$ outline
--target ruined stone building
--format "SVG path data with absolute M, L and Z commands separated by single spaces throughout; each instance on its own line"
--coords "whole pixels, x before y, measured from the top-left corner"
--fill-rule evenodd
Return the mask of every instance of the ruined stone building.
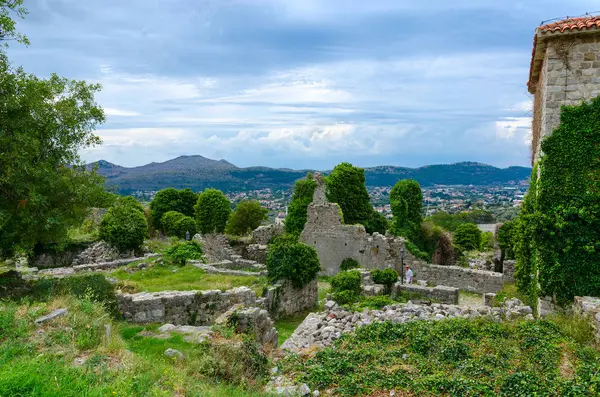
M 565 105 L 574 105 L 591 99 L 600 95 L 600 16 L 584 16 L 586 17 L 570 18 L 543 25 L 537 28 L 534 37 L 533 48 L 528 85 L 529 92 L 534 95 L 534 113 L 532 131 L 532 146 L 533 162 L 538 161 L 541 155 L 540 145 L 543 138 L 551 134 L 560 122 L 560 106 Z

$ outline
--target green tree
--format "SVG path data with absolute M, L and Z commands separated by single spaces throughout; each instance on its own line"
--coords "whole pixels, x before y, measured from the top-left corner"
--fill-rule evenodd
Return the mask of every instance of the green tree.
M 192 236 L 197 233 L 197 225 L 194 218 L 185 215 L 176 211 L 169 211 L 162 216 L 161 223 L 163 226 L 164 233 L 168 236 L 173 236 L 181 238 L 185 238 L 188 231 L 191 237 Z
M 406 237 L 418 244 L 421 239 L 419 234 L 422 221 L 422 217 L 421 213 L 423 197 L 420 185 L 414 180 L 408 179 L 399 181 L 392 189 L 390 193 L 390 202 L 393 215 L 393 224 L 392 229 L 395 234 Z
M 373 210 L 365 184 L 364 168 L 355 167 L 349 163 L 343 162 L 335 167 L 331 174 L 326 177 L 326 191 L 327 199 L 331 202 L 337 203 L 341 207 L 345 224 L 364 224 L 370 217 Z
M 143 214 L 145 214 L 145 210 L 143 205 L 137 200 L 132 196 L 118 196 L 115 201 L 122 205 L 128 205 L 136 209 L 142 213 Z
M 458 226 L 454 234 L 454 243 L 460 250 L 464 251 L 479 250 L 481 243 L 481 232 L 477 226 L 477 225 L 470 223 L 466 223 Z
M 296 181 L 292 198 L 288 208 L 288 212 L 284 224 L 286 233 L 295 234 L 299 235 L 303 231 L 307 218 L 307 209 L 309 204 L 312 203 L 314 192 L 317 186 L 317 182 L 313 179 L 312 174 L 308 174 L 306 179 Z
M 23 44 L 30 44 L 26 36 L 16 31 L 16 21 L 10 16 L 14 14 L 18 18 L 23 19 L 28 14 L 27 10 L 23 7 L 23 0 L 0 0 L 0 41 L 5 41 L 4 46 L 5 47 L 9 46 L 6 41 L 14 40 Z
M 254 200 L 243 200 L 237 204 L 235 210 L 230 215 L 226 227 L 226 231 L 228 234 L 241 236 L 246 235 L 259 226 L 263 220 L 268 220 L 268 210 L 262 207 L 258 201 Z
M 515 256 L 513 246 L 514 228 L 517 220 L 512 220 L 503 223 L 498 229 L 498 244 L 501 250 L 501 255 L 503 260 L 506 259 L 510 260 L 515 259 Z
M 384 215 L 380 213 L 373 209 L 370 216 L 368 220 L 365 221 L 364 225 L 367 233 L 372 234 L 376 232 L 381 234 L 385 234 L 388 226 L 388 222 Z
M 63 243 L 67 240 L 67 229 L 81 225 L 91 207 L 104 207 L 109 198 L 103 187 L 103 178 L 94 171 L 87 171 L 78 155 L 80 149 L 100 144 L 100 139 L 92 133 L 104 119 L 104 113 L 94 100 L 94 94 L 100 87 L 51 75 L 49 79 L 41 79 L 10 66 L 5 54 L 0 52 L 0 142 L 0 251 L 9 256 L 16 248 L 30 249 L 34 244 Z M 0 28 L 6 28 L 6 1 L 0 4 Z M 6 37 L 13 37 L 9 30 Z
M 196 219 L 198 226 L 199 232 L 203 234 L 214 233 L 223 233 L 225 229 L 231 210 L 231 203 L 221 191 L 214 189 L 207 189 L 199 195 L 195 206 L 194 207 Z
M 275 282 L 279 280 L 290 280 L 295 287 L 302 287 L 315 279 L 321 267 L 317 251 L 312 247 L 298 242 L 296 236 L 290 235 L 285 235 L 276 238 L 270 246 L 266 262 L 268 273 L 268 277 L 271 282 Z
M 197 201 L 198 197 L 191 189 L 178 190 L 173 188 L 166 188 L 158 192 L 150 204 L 150 212 L 153 226 L 163 230 L 161 219 L 166 212 L 175 211 L 182 213 L 184 215 L 193 217 L 195 213 L 194 211 L 194 207 Z
M 103 240 L 122 251 L 131 249 L 138 250 L 142 245 L 148 234 L 148 225 L 144 214 L 134 205 L 127 201 L 121 202 L 117 201 L 114 206 L 109 209 L 102 219 L 99 226 L 99 237 Z

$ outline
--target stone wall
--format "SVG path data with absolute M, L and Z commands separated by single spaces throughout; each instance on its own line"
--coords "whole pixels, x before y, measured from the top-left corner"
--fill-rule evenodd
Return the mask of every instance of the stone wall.
M 250 289 L 246 287 L 240 287 L 223 292 L 218 290 L 200 291 L 165 291 L 153 293 L 119 294 L 119 308 L 125 319 L 137 323 L 151 323 L 156 322 L 180 325 L 211 325 L 218 316 L 224 313 L 235 305 L 241 304 L 247 306 L 256 306 L 257 299 L 256 294 Z
M 253 241 L 257 244 L 265 245 L 269 244 L 272 239 L 284 233 L 284 228 L 282 224 L 271 224 L 264 226 L 260 226 L 252 232 Z
M 399 295 L 402 291 L 411 294 L 418 294 L 426 298 L 431 299 L 440 303 L 457 305 L 459 298 L 459 288 L 449 287 L 439 285 L 434 287 L 430 287 L 412 284 L 402 284 L 397 281 L 392 288 L 392 297 Z
M 277 348 L 278 344 L 278 333 L 267 311 L 259 308 L 248 308 L 233 312 L 230 318 L 236 332 L 254 335 L 256 338 L 257 342 L 264 346 L 267 345 L 273 348 Z
M 600 298 L 596 297 L 574 297 L 574 311 L 584 316 L 588 316 L 594 327 L 596 331 L 596 341 L 600 342 Z
M 534 131 L 539 137 L 535 142 L 536 147 L 532 148 L 535 161 L 539 160 L 541 153 L 540 144 L 544 137 L 550 135 L 560 122 L 560 106 L 565 105 L 572 105 L 579 104 L 583 101 L 588 101 L 600 95 L 600 37 L 596 34 L 571 35 L 557 38 L 553 37 L 547 38 L 538 34 L 537 46 L 545 46 L 545 53 L 535 91 L 536 99 L 534 113 L 541 115 L 539 126 L 539 131 Z
M 255 261 L 261 263 L 266 263 L 267 254 L 268 246 L 260 244 L 249 244 L 246 248 L 243 256 L 247 259 Z
M 267 292 L 263 305 L 271 314 L 275 318 L 285 317 L 312 309 L 316 307 L 318 303 L 318 281 L 316 279 L 311 282 L 302 288 L 296 288 L 288 281 L 281 281 L 270 287 Z
M 75 243 L 70 245 L 61 252 L 56 252 L 48 250 L 36 253 L 29 261 L 29 266 L 43 269 L 61 267 L 68 267 L 77 265 L 92 264 L 114 261 L 118 259 L 129 258 L 136 256 L 133 251 L 121 252 L 102 241 L 90 243 L 89 242 L 81 243 Z
M 502 288 L 502 281 L 503 277 L 502 273 L 491 272 L 465 268 L 454 266 L 448 266 L 430 265 L 421 263 L 413 266 L 414 280 L 426 280 L 429 284 L 438 285 L 443 285 L 481 294 L 491 292 L 499 292 Z
M 509 282 L 509 283 L 514 282 L 514 276 L 516 260 L 504 260 L 502 265 L 503 267 L 503 279 L 504 283 Z
M 307 221 L 300 237 L 300 241 L 315 248 L 318 253 L 322 269 L 322 274 L 329 275 L 334 275 L 338 273 L 341 262 L 348 257 L 357 260 L 362 267 L 369 269 L 382 269 L 390 267 L 400 272 L 400 262 L 399 255 L 400 249 L 404 247 L 404 241 L 400 238 L 396 238 L 375 233 L 371 235 L 367 234 L 363 225 L 343 225 L 341 211 L 337 204 L 326 202 L 324 198 L 325 185 L 321 182 L 315 190 L 313 202 L 308 206 L 307 215 Z M 412 264 L 419 261 L 405 248 L 405 264 Z

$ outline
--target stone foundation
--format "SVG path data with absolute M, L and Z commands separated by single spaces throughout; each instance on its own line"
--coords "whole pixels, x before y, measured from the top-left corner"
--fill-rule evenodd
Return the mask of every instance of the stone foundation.
M 241 287 L 222 292 L 218 290 L 200 291 L 165 291 L 153 293 L 119 294 L 119 309 L 125 319 L 140 324 L 159 322 L 177 325 L 211 325 L 218 316 L 224 313 L 234 305 L 241 304 L 248 306 L 255 306 L 257 301 L 256 293 L 247 287 Z
M 410 294 L 418 294 L 428 299 L 434 300 L 439 303 L 457 305 L 459 300 L 459 289 L 457 288 L 443 286 L 439 285 L 435 287 L 430 287 L 411 284 L 402 284 L 398 282 L 392 286 L 392 298 L 398 295 L 402 292 L 406 292 Z
M 448 266 L 430 265 L 421 263 L 413 267 L 414 277 L 415 280 L 427 280 L 427 282 L 436 285 L 442 285 L 457 288 L 461 290 L 483 294 L 491 292 L 497 292 L 502 289 L 503 281 L 503 275 L 500 273 L 470 269 L 454 266 Z
M 514 260 L 504 260 L 502 265 L 503 275 L 503 281 L 506 283 L 510 283 L 514 282 L 514 278 L 515 266 L 516 261 Z
M 135 251 L 121 252 L 102 241 L 91 243 L 77 243 L 71 245 L 61 252 L 57 252 L 47 251 L 36 254 L 29 260 L 29 266 L 41 269 L 76 266 L 78 265 L 102 263 L 114 261 L 119 259 L 135 257 Z
M 271 314 L 275 318 L 285 317 L 312 309 L 318 305 L 318 281 L 315 279 L 302 288 L 296 288 L 288 281 L 281 281 L 270 287 L 267 292 L 263 305 Z

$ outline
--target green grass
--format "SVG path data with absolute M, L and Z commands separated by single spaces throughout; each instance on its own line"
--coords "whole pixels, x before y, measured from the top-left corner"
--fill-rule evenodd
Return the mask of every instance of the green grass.
M 256 276 L 239 276 L 215 274 L 210 274 L 201 269 L 188 265 L 181 267 L 173 265 L 156 265 L 147 269 L 129 273 L 124 269 L 111 273 L 111 276 L 123 282 L 139 291 L 152 292 L 156 292 L 166 290 L 208 290 L 212 289 L 225 290 L 242 286 L 247 286 L 252 289 L 260 296 L 263 288 L 267 283 L 266 277 Z
M 576 343 L 557 323 L 544 320 L 497 323 L 490 319 L 451 319 L 443 321 L 416 321 L 398 324 L 380 323 L 360 328 L 355 334 L 345 335 L 329 347 L 313 355 L 287 357 L 281 363 L 284 373 L 300 382 L 306 382 L 312 389 L 338 396 L 390 395 L 390 390 L 396 390 L 399 395 L 424 396 L 597 396 L 600 389 L 600 354 L 592 345 Z
M 278 340 L 279 346 L 292 335 L 295 330 L 302 322 L 306 317 L 309 314 L 305 312 L 292 316 L 280 319 L 275 322 L 275 327 L 278 332 Z
M 327 281 L 326 281 L 319 279 L 318 284 L 318 298 L 319 302 L 320 302 L 327 297 L 326 296 L 331 290 L 331 285 L 328 279 Z

